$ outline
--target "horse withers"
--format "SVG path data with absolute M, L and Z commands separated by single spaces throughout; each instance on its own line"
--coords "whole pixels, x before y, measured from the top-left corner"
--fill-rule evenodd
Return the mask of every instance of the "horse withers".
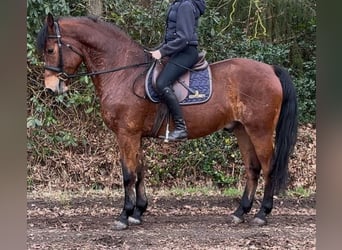
M 129 224 L 140 224 L 148 203 L 144 186 L 145 167 L 141 145 L 142 138 L 153 136 L 158 137 L 165 134 L 167 125 L 164 121 L 157 133 L 151 133 L 157 112 L 161 104 L 152 102 L 145 96 L 144 77 L 150 65 L 143 47 L 115 25 L 91 17 L 65 17 L 57 19 L 48 13 L 45 24 L 40 31 L 37 40 L 39 49 L 43 52 L 45 65 L 44 79 L 46 88 L 55 93 L 66 92 L 71 78 L 81 75 L 90 75 L 100 103 L 102 117 L 106 125 L 115 133 L 120 152 L 124 192 L 124 202 L 122 211 L 113 225 L 119 230 L 128 228 Z M 212 97 L 206 102 L 201 104 L 181 106 L 188 129 L 188 138 L 193 139 L 205 136 L 225 128 L 230 129 L 236 136 L 246 170 L 246 186 L 239 206 L 232 215 L 232 222 L 239 223 L 244 222 L 244 215 L 251 210 L 260 174 L 264 177 L 264 193 L 260 209 L 251 222 L 258 225 L 263 225 L 267 222 L 266 217 L 272 210 L 274 193 L 286 187 L 289 157 L 293 150 L 297 135 L 297 104 L 295 88 L 287 71 L 283 68 L 248 59 L 235 58 L 220 61 L 210 64 L 212 85 Z M 83 61 L 88 72 L 76 74 L 77 70 Z M 170 122 L 171 129 L 175 126 Z

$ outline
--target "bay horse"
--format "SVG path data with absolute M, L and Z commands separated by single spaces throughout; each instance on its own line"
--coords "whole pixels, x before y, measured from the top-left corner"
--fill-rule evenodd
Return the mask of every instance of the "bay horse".
M 142 138 L 165 135 L 167 123 L 164 122 L 155 136 L 151 132 L 158 109 L 161 104 L 152 102 L 145 96 L 144 79 L 150 63 L 143 46 L 136 42 L 127 34 L 114 24 L 88 17 L 65 17 L 55 18 L 49 13 L 37 38 L 38 49 L 42 52 L 45 65 L 44 76 L 45 88 L 58 94 L 63 93 L 70 87 L 70 79 L 83 74 L 75 74 L 83 61 L 87 70 L 83 75 L 90 75 L 100 102 L 101 115 L 107 127 L 115 133 L 120 152 L 120 161 L 122 169 L 124 194 L 124 202 L 122 211 L 114 223 L 114 228 L 120 230 L 128 228 L 130 224 L 142 224 L 142 215 L 146 211 L 148 203 L 145 190 L 144 179 L 146 167 L 143 162 L 142 146 Z M 246 172 L 246 183 L 240 204 L 232 214 L 232 223 L 244 223 L 244 215 L 251 209 L 261 171 L 264 178 L 264 194 L 260 209 L 250 223 L 261 225 L 267 224 L 266 216 L 272 211 L 274 194 L 285 188 L 288 171 L 289 158 L 293 151 L 297 136 L 297 102 L 295 89 L 288 72 L 284 68 L 249 59 L 233 58 L 211 63 L 212 97 L 204 104 L 181 106 L 188 129 L 188 139 L 200 138 L 223 129 L 228 129 L 236 135 Z M 170 128 L 174 126 L 171 121 Z

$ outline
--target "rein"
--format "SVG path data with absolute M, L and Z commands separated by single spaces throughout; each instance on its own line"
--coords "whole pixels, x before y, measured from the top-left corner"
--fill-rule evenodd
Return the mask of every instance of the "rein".
M 129 65 L 119 67 L 111 69 L 99 71 L 89 72 L 82 72 L 75 74 L 68 74 L 64 72 L 62 72 L 57 76 L 63 80 L 65 80 L 77 77 L 84 76 L 91 76 L 103 74 L 119 71 L 131 68 L 138 67 L 150 64 L 150 62 L 143 62 L 145 63 L 141 63 Z
M 132 68 L 143 66 L 152 64 L 150 63 L 152 62 L 146 62 L 123 66 L 111 69 L 98 71 L 88 72 L 82 72 L 75 74 L 69 74 L 64 71 L 64 67 L 62 49 L 61 50 L 62 46 L 63 45 L 70 49 L 75 53 L 79 55 L 83 59 L 83 55 L 79 52 L 74 49 L 70 44 L 66 44 L 60 39 L 62 38 L 58 22 L 54 22 L 55 27 L 56 35 L 49 35 L 48 38 L 51 39 L 57 39 L 57 42 L 59 50 L 59 64 L 57 67 L 53 66 L 44 66 L 45 69 L 59 73 L 57 75 L 57 76 L 60 80 L 65 81 L 69 79 L 78 77 L 83 76 L 91 76 L 103 74 L 110 73 L 127 69 Z

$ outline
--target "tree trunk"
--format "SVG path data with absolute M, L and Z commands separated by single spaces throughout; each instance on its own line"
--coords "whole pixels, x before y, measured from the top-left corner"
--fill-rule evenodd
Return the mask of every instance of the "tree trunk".
M 103 6 L 102 0 L 88 0 L 88 14 L 91 15 L 98 16 L 102 16 Z

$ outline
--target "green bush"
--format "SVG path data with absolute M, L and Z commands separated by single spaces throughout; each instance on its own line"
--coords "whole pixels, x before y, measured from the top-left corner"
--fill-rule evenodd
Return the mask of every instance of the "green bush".
M 246 31 L 246 27 L 254 24 L 242 23 L 243 19 L 252 14 L 256 7 L 252 5 L 251 13 L 247 13 L 242 1 L 237 1 L 235 8 L 243 10 L 241 13 L 233 12 L 232 2 L 228 1 L 221 3 L 207 0 L 208 8 L 201 20 L 200 29 L 200 49 L 207 51 L 207 59 L 211 62 L 236 57 L 246 57 L 272 64 L 278 64 L 288 68 L 294 79 L 298 93 L 300 110 L 299 114 L 300 122 L 315 122 L 315 82 L 315 75 L 316 61 L 315 52 L 316 48 L 315 41 L 316 26 L 313 8 L 305 8 L 302 16 L 291 17 L 292 24 L 284 21 L 283 8 L 298 14 L 298 8 L 302 8 L 303 2 L 291 2 L 286 1 L 282 4 L 274 3 L 273 15 L 277 14 L 274 9 L 279 8 L 281 15 L 277 18 L 272 17 L 279 26 L 271 28 L 270 20 L 265 18 L 264 25 L 268 27 L 267 32 L 276 32 L 265 37 L 262 32 L 257 33 L 252 36 Z M 147 47 L 154 47 L 162 41 L 165 15 L 168 3 L 164 0 L 157 4 L 152 4 L 147 8 L 140 5 L 138 1 L 106 1 L 104 3 L 104 19 L 121 27 L 132 36 L 132 38 Z M 39 0 L 29 0 L 27 6 L 28 49 L 27 58 L 30 65 L 40 63 L 35 51 L 35 38 L 38 31 L 46 14 L 50 11 L 56 15 L 85 15 L 87 4 L 81 2 L 71 1 L 52 1 L 46 2 Z M 315 1 L 307 1 L 307 6 L 311 7 Z M 268 5 L 261 1 L 261 7 L 265 9 Z M 294 37 L 290 41 L 286 36 Z
M 210 177 L 214 184 L 220 187 L 229 187 L 236 186 L 240 179 L 241 172 L 243 172 L 240 152 L 238 149 L 236 138 L 228 133 L 223 131 L 220 131 L 201 139 L 188 141 L 180 147 L 178 157 L 173 160 L 173 164 L 180 166 L 184 165 L 184 162 L 189 162 L 192 168 L 197 168 L 197 171 L 205 175 Z
M 207 51 L 207 60 L 211 62 L 236 57 L 246 57 L 272 64 L 278 64 L 288 68 L 292 76 L 297 90 L 299 106 L 299 119 L 301 123 L 314 123 L 316 116 L 316 68 L 315 43 L 316 31 L 315 0 L 294 1 L 290 0 L 281 1 L 275 0 L 268 1 L 226 0 L 220 1 L 208 0 L 206 14 L 201 18 L 200 29 L 200 49 Z M 44 92 L 42 82 L 43 71 L 41 60 L 36 51 L 36 37 L 47 13 L 51 12 L 56 16 L 73 16 L 86 15 L 88 2 L 71 0 L 55 1 L 27 0 L 27 61 L 28 65 L 27 112 L 27 143 L 30 172 L 36 166 L 47 163 L 47 159 L 60 159 L 65 151 L 77 152 L 87 144 L 85 137 L 89 133 L 108 133 L 99 114 L 99 105 L 94 93 L 94 88 L 89 78 L 83 77 L 74 81 L 72 91 L 60 96 L 49 96 Z M 175 179 L 185 179 L 195 182 L 199 179 L 209 178 L 218 186 L 228 188 L 236 185 L 243 171 L 241 159 L 234 137 L 221 131 L 204 138 L 183 143 L 177 149 L 168 154 L 161 153 L 156 142 L 150 141 L 150 146 L 146 148 L 146 157 L 151 166 L 151 183 L 156 184 L 164 182 L 173 183 Z M 159 44 L 163 39 L 165 15 L 169 1 L 147 1 L 103 0 L 103 19 L 116 24 L 128 33 L 134 39 L 146 47 L 151 48 Z M 102 151 L 95 146 L 90 152 Z M 34 179 L 29 175 L 30 184 L 34 183 Z M 99 183 L 94 179 L 93 185 Z
M 41 27 L 42 27 L 45 16 L 50 12 L 56 15 L 70 15 L 70 9 L 68 3 L 67 5 L 67 0 L 52 0 L 48 1 L 38 0 L 27 0 L 27 23 L 26 21 L 27 28 L 27 58 L 29 63 L 33 65 L 39 64 L 39 60 L 38 56 L 36 52 L 36 37 Z

